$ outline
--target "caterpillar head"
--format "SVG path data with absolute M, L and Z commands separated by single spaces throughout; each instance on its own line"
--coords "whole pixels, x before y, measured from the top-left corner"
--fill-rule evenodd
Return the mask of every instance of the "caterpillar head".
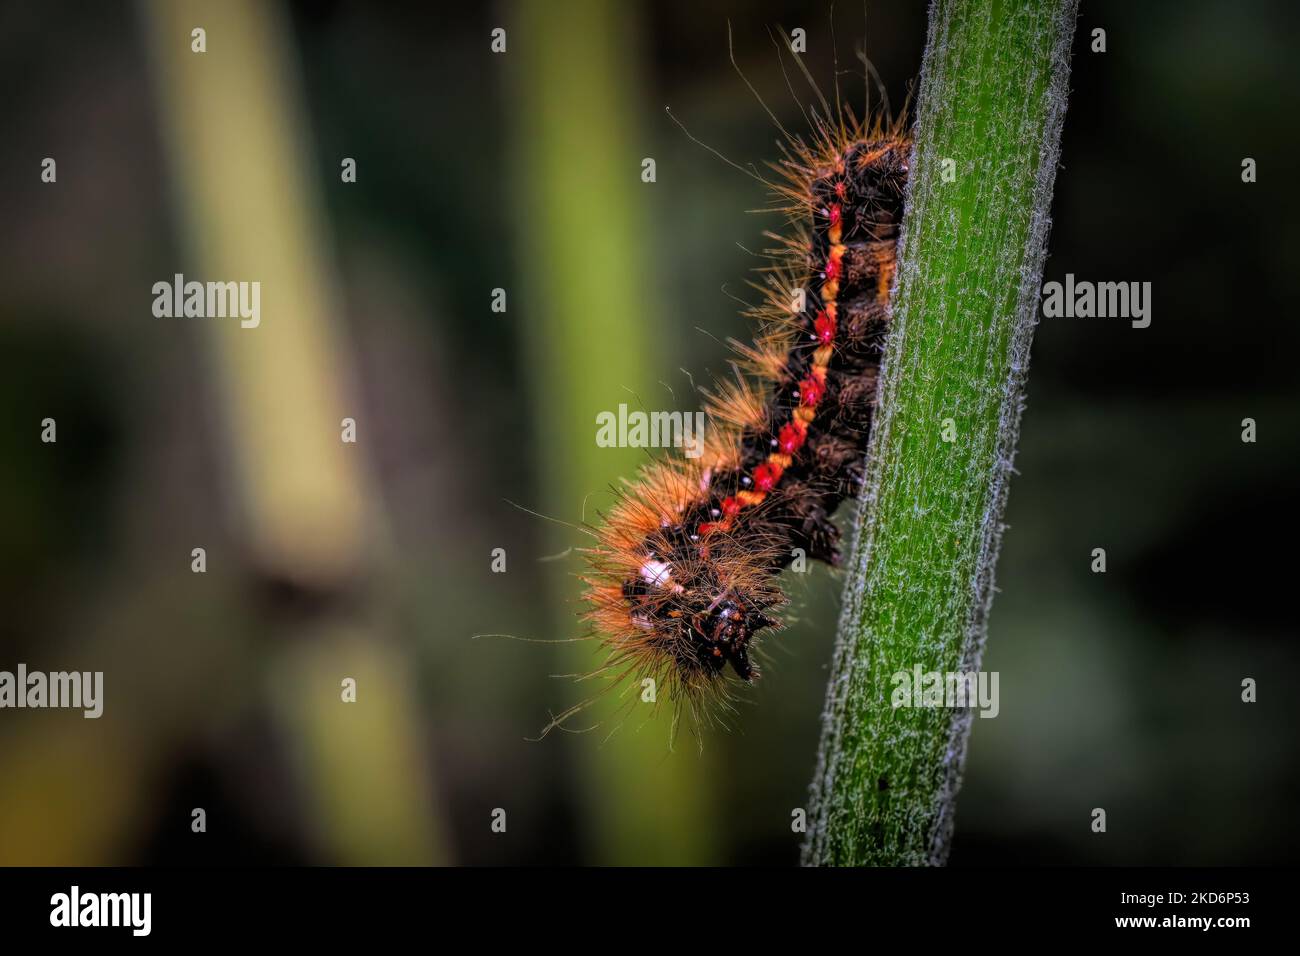
M 749 644 L 756 632 L 777 623 L 738 594 L 729 594 L 715 600 L 712 607 L 692 620 L 690 638 L 700 649 L 699 654 L 704 664 L 716 673 L 729 663 L 740 678 L 748 682 L 752 680 L 754 668 L 749 655 Z
M 757 672 L 751 657 L 752 644 L 757 632 L 780 623 L 766 612 L 783 602 L 764 568 L 764 556 L 733 550 L 723 540 L 711 546 L 702 546 L 697 537 L 685 542 L 670 532 L 642 555 L 636 576 L 623 580 L 621 588 L 624 611 L 647 645 L 670 655 L 687 684 L 698 683 L 691 678 L 717 676 L 729 664 L 739 678 L 750 682 Z

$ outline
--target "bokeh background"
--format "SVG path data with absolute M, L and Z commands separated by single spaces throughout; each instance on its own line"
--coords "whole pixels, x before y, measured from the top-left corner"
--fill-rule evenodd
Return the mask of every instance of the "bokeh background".
M 664 112 L 740 165 L 776 159 L 777 128 L 728 60 L 728 22 L 743 73 L 783 124 L 797 130 L 813 94 L 772 40 L 776 28 L 804 27 L 817 82 L 862 107 L 862 43 L 898 107 L 918 75 L 927 19 L 922 3 L 870 0 L 865 12 L 795 1 L 417 3 L 143 2 L 0 4 L 0 668 L 104 670 L 105 716 L 92 722 L 71 711 L 0 711 L 0 863 L 794 864 L 791 810 L 806 804 L 841 582 L 823 569 L 789 582 L 800 612 L 729 731 L 682 738 L 670 754 L 663 718 L 528 740 L 585 690 L 564 678 L 595 662 L 589 643 L 524 643 L 577 637 L 578 531 L 644 453 L 594 447 L 594 413 L 609 408 L 699 408 L 693 384 L 727 372 L 725 337 L 746 334 L 738 312 L 767 227 L 762 187 L 689 141 Z M 1152 282 L 1153 325 L 1138 331 L 1122 320 L 1046 319 L 1038 331 L 985 667 L 1001 672 L 1001 716 L 975 722 L 951 863 L 1227 864 L 1289 862 L 1300 848 L 1294 591 L 1297 394 L 1296 19 L 1286 3 L 1085 3 L 1078 32 L 1047 276 Z M 154 318 L 151 285 L 180 271 L 190 278 L 262 282 L 262 327 L 244 331 L 232 320 Z M 1239 702 L 1245 676 L 1259 680 L 1259 703 Z M 58 444 L 39 442 L 42 418 L 57 419 Z M 1108 833 L 1090 832 L 1091 808 L 1107 808 Z M 357 444 L 339 442 L 341 418 L 356 418 Z M 1108 573 L 1090 573 L 1092 548 L 1107 548 Z M 340 680 L 357 679 L 358 703 L 340 703 Z M 490 53 L 490 30 L 507 29 L 507 53 Z M 1240 182 L 1244 156 L 1258 160 L 1259 182 Z M 1259 442 L 1241 443 L 1242 418 L 1257 419 Z M 39 181 L 45 156 L 57 159 L 57 184 Z M 207 30 L 207 53 L 190 53 L 193 27 Z M 342 158 L 356 158 L 357 183 L 340 182 Z M 657 182 L 641 183 L 641 158 L 656 158 Z M 207 573 L 191 573 L 192 548 L 206 548 Z M 190 832 L 194 807 L 207 810 L 207 834 Z M 1106 53 L 1089 51 L 1093 28 L 1107 30 Z M 491 573 L 492 549 L 506 549 L 507 572 Z M 491 832 L 493 809 L 507 810 L 507 832 Z M 494 288 L 507 290 L 507 311 L 490 311 Z

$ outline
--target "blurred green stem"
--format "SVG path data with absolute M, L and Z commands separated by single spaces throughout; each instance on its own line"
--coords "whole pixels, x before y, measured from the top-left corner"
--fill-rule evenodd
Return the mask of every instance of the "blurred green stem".
M 533 378 L 535 435 L 539 436 L 544 505 L 548 513 L 573 518 L 588 495 L 633 472 L 641 459 L 635 450 L 596 447 L 596 414 L 656 387 L 655 311 L 645 280 L 654 273 L 640 206 L 664 185 L 641 183 L 635 62 L 637 41 L 628 8 L 611 0 L 578 0 L 559 9 L 541 0 L 520 0 L 507 20 L 510 57 L 517 57 L 509 112 L 516 122 L 516 174 L 521 187 L 522 262 L 528 293 L 520 310 Z M 601 727 L 576 738 L 586 797 L 584 820 L 593 831 L 597 863 L 688 864 L 712 860 L 711 830 L 705 826 L 706 782 L 693 745 L 668 755 L 667 712 L 648 722 L 649 705 L 631 715 L 618 733 L 601 745 L 612 726 L 613 700 L 599 703 L 582 720 Z M 555 593 L 558 634 L 567 637 L 580 632 L 572 577 Z M 596 663 L 590 645 L 567 660 L 566 670 L 590 671 Z M 590 685 L 556 684 L 556 692 L 574 697 L 591 693 Z M 541 746 L 562 746 L 560 740 L 548 739 Z

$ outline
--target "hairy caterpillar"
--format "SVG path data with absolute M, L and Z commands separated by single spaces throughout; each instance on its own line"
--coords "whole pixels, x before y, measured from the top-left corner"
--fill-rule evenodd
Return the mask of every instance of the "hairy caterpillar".
M 710 716 L 699 704 L 728 698 L 728 680 L 751 682 L 757 673 L 753 652 L 761 631 L 782 626 L 778 614 L 787 601 L 776 579 L 800 549 L 809 557 L 837 565 L 839 533 L 829 517 L 860 486 L 884 342 L 890 320 L 889 303 L 911 146 L 901 121 L 857 122 L 848 110 L 835 122 L 814 115 L 809 139 L 789 137 L 770 187 L 776 211 L 787 215 L 786 234 L 766 233 L 777 245 L 768 251 L 762 302 L 748 312 L 760 325 L 752 344 L 732 343 L 744 374 L 705 395 L 710 429 L 700 458 L 655 460 L 616 493 L 616 502 L 593 531 L 597 544 L 586 550 L 586 618 L 608 653 L 597 674 L 615 680 L 652 678 L 678 706 L 687 703 L 696 718 Z

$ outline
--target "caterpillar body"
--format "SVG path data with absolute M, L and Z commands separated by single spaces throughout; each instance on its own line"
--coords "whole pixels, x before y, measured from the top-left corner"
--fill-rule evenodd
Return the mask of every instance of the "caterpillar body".
M 768 253 L 762 302 L 749 312 L 760 324 L 752 344 L 733 343 L 739 375 L 705 395 L 709 426 L 702 456 L 656 460 L 616 493 L 616 502 L 593 531 L 597 544 L 587 550 L 586 617 L 608 653 L 598 674 L 618 680 L 651 678 L 678 705 L 687 704 L 697 719 L 710 717 L 709 700 L 729 700 L 728 684 L 757 677 L 755 650 L 762 631 L 780 628 L 785 597 L 777 581 L 779 573 L 801 554 L 836 566 L 840 535 L 830 516 L 860 487 L 886 333 L 911 144 L 900 122 L 865 124 L 847 118 L 834 123 L 817 120 L 810 140 L 792 139 L 768 184 L 788 226 Z

